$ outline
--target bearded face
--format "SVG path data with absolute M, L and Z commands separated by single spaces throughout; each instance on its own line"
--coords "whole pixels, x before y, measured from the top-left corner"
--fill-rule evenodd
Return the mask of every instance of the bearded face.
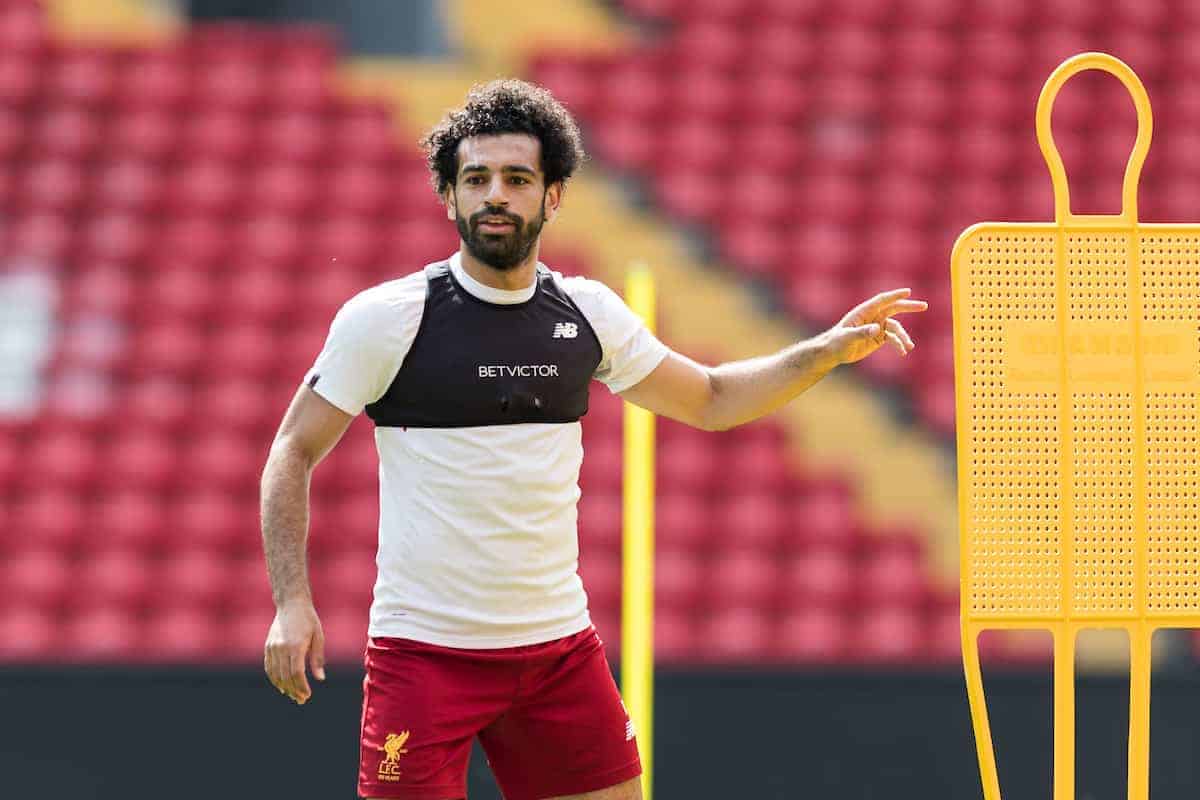
M 518 214 L 508 209 L 500 207 L 485 207 L 466 218 L 456 206 L 455 218 L 457 230 L 471 255 L 491 268 L 501 271 L 512 269 L 527 259 L 538 239 L 545 221 L 544 204 L 528 222 Z

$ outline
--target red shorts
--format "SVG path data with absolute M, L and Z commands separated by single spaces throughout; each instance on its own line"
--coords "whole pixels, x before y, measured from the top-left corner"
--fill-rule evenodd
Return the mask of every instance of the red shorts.
M 450 800 L 466 797 L 466 778 L 472 741 L 478 735 L 505 800 L 532 800 L 598 790 L 639 776 L 641 769 L 633 728 L 614 683 L 600 639 L 592 626 L 577 634 L 550 642 L 513 648 L 478 650 L 448 648 L 405 639 L 373 638 L 367 647 L 358 790 L 361 797 L 413 800 Z

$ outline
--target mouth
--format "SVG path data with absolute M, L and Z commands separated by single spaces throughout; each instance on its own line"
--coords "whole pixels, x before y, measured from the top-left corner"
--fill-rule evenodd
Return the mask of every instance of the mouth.
M 498 217 L 489 217 L 481 220 L 477 226 L 481 231 L 491 233 L 501 233 L 515 229 L 515 223 L 504 218 Z

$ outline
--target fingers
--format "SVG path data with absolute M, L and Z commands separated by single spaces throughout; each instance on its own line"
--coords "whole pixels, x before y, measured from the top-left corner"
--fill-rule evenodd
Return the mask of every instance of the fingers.
M 879 294 L 861 303 L 846 316 L 852 319 L 872 319 L 878 316 L 881 309 L 886 306 L 908 297 L 911 291 L 908 287 Z
M 305 675 L 306 646 L 302 644 L 290 646 L 283 643 L 271 643 L 266 646 L 264 661 L 264 668 L 272 685 L 295 702 L 302 704 L 311 697 L 311 691 Z
M 889 315 L 903 313 L 918 313 L 928 310 L 928 304 L 926 301 L 905 299 L 901 299 L 891 304 L 885 308 L 885 312 Z
M 889 333 L 895 337 L 901 346 L 901 354 L 906 355 L 915 348 L 915 344 L 908 333 L 901 324 L 896 320 L 889 318 L 886 322 Z
M 313 636 L 309 658 L 310 669 L 317 680 L 325 681 L 325 672 L 324 668 L 325 662 L 323 633 L 318 629 Z
M 308 683 L 305 669 L 306 647 L 293 649 L 288 660 L 289 673 L 288 680 L 290 688 L 289 694 L 297 703 L 304 704 L 311 696 L 311 690 Z
M 907 354 L 904 343 L 897 334 L 890 331 L 887 334 L 887 340 L 892 343 L 892 344 L 902 356 L 908 355 Z

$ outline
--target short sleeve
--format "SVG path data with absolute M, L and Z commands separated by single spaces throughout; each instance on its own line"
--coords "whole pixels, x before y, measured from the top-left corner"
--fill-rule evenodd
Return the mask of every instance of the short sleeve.
M 603 383 L 615 394 L 631 388 L 642 380 L 659 365 L 669 352 L 669 348 L 659 340 L 613 290 L 600 282 L 587 280 L 586 291 L 571 294 L 597 333 L 602 349 L 602 359 L 592 377 Z
M 383 395 L 399 370 L 416 333 L 423 304 L 403 301 L 405 297 L 381 291 L 386 285 L 362 293 L 346 303 L 336 314 L 323 348 L 305 378 L 306 384 L 325 399 L 349 415 L 356 415 Z

